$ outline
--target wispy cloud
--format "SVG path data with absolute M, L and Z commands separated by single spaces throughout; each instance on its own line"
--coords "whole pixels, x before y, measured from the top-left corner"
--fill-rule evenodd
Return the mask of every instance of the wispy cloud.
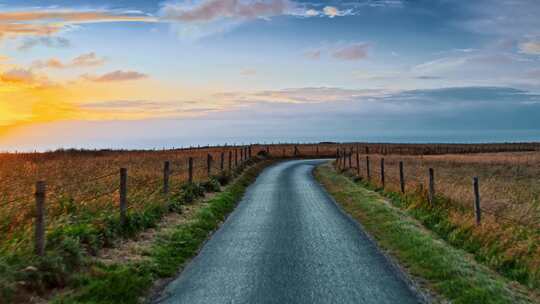
M 331 18 L 337 17 L 340 16 L 345 16 L 352 15 L 354 14 L 352 9 L 342 10 L 341 10 L 334 6 L 326 6 L 325 8 L 324 6 L 322 13 L 327 16 Z
M 216 94 L 215 97 L 234 103 L 255 103 L 260 102 L 304 104 L 308 104 L 343 101 L 352 100 L 358 98 L 365 97 L 381 96 L 387 92 L 379 90 L 359 89 L 361 90 L 351 89 L 347 89 L 331 87 L 309 87 L 307 88 L 294 88 L 278 90 L 269 90 L 254 92 L 233 92 Z
M 37 46 L 45 46 L 51 48 L 68 48 L 71 44 L 69 40 L 65 38 L 61 37 L 47 36 L 42 37 L 29 37 L 24 39 L 17 48 L 23 51 L 31 49 Z
M 189 2 L 175 3 L 166 3 L 161 10 L 161 15 L 164 20 L 172 20 L 186 22 L 210 22 L 227 18 L 238 19 L 246 19 L 267 18 L 285 14 L 291 9 L 293 4 L 286 0 L 252 1 L 224 0 L 208 0 L 196 2 L 195 4 Z
M 526 41 L 528 42 L 521 43 L 519 46 L 521 52 L 527 54 L 536 55 L 540 55 L 540 41 Z
M 329 55 L 338 60 L 351 61 L 363 59 L 368 57 L 369 53 L 370 44 L 361 42 L 354 42 L 352 43 L 331 45 L 307 50 L 302 54 L 305 58 L 313 60 L 319 60 L 323 55 L 328 53 Z
M 103 10 L 78 10 L 62 9 L 40 10 L 32 9 L 34 10 L 8 11 L 0 12 L 0 38 L 5 37 L 34 36 L 44 36 L 48 37 L 58 33 L 71 25 L 89 23 L 118 22 L 157 22 L 156 18 L 145 15 Z M 53 42 L 45 40 L 38 40 L 38 42 L 46 45 Z M 28 42 L 29 47 L 33 46 L 37 42 Z
M 163 101 L 141 100 L 111 100 L 109 101 L 101 101 L 82 104 L 78 107 L 83 111 L 88 111 L 88 115 L 96 115 L 102 119 L 144 119 L 167 118 L 176 118 L 195 117 L 209 114 L 223 109 L 218 106 L 210 107 L 189 101 Z
M 38 69 L 43 68 L 49 68 L 58 69 L 73 68 L 86 67 L 101 66 L 106 62 L 106 58 L 98 57 L 94 52 L 90 52 L 92 53 L 83 54 L 74 58 L 68 62 L 62 62 L 61 60 L 54 58 L 49 59 L 45 61 L 37 60 L 31 66 Z
M 32 71 L 27 69 L 16 68 L 14 69 L 8 70 L 2 73 L 0 73 L 0 82 L 13 83 L 25 83 L 27 84 L 32 83 L 35 81 L 35 77 Z
M 366 58 L 368 54 L 369 45 L 365 43 L 356 43 L 354 44 L 348 45 L 337 49 L 332 52 L 332 56 L 337 59 L 350 61 L 353 60 L 358 60 Z
M 148 78 L 148 75 L 134 71 L 126 71 L 118 70 L 116 71 L 97 76 L 93 75 L 83 75 L 82 78 L 86 80 L 97 82 L 114 82 L 125 81 L 138 80 Z
M 340 9 L 333 6 L 329 6 L 320 11 L 313 4 L 297 2 L 289 0 L 197 0 L 195 1 L 165 2 L 160 9 L 159 16 L 160 20 L 166 22 L 170 22 L 175 30 L 181 38 L 195 39 L 228 31 L 246 22 L 259 19 L 270 20 L 274 17 L 285 16 L 302 18 L 319 17 L 332 17 L 345 16 L 353 13 L 352 9 Z

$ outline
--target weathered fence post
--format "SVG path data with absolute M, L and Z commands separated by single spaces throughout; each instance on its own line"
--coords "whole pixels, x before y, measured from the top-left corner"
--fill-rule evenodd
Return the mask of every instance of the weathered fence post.
M 164 163 L 163 178 L 163 192 L 164 194 L 168 194 L 169 190 L 169 185 L 170 167 L 170 163 L 169 161 L 165 161 Z
M 189 183 L 192 183 L 193 181 L 193 158 L 191 157 L 189 157 L 188 162 L 188 179 Z
M 366 156 L 366 168 L 367 180 L 369 181 L 371 179 L 370 166 L 370 160 L 369 156 Z
M 404 172 L 403 161 L 400 161 L 399 164 L 399 171 L 400 185 L 400 189 L 402 193 L 405 193 L 405 185 Z
M 250 145 L 248 149 L 249 160 L 250 159 L 252 158 L 252 146 Z
M 242 148 L 244 147 L 240 148 L 240 162 L 243 163 L 244 159 L 244 148 Z
M 208 154 L 207 157 L 207 176 L 210 177 L 211 175 L 212 159 L 212 158 L 211 154 Z
M 380 164 L 381 174 L 381 180 L 382 188 L 386 187 L 385 186 L 385 165 L 384 158 L 381 158 Z
M 319 154 L 319 147 L 316 143 L 316 155 L 318 158 Z
M 234 156 L 235 160 L 234 163 L 235 169 L 238 165 L 238 149 L 235 149 Z
M 350 151 L 348 155 L 349 170 L 351 167 L 352 169 L 352 151 Z
M 434 174 L 434 170 L 433 168 L 429 168 L 429 180 L 428 199 L 429 203 L 432 204 L 434 203 L 435 193 L 435 187 Z
M 360 157 L 358 151 L 356 153 L 356 164 L 357 170 L 357 174 L 360 178 L 361 173 L 360 170 Z
M 475 199 L 474 206 L 476 225 L 480 225 L 481 221 L 481 209 L 480 202 L 479 185 L 479 181 L 478 177 L 474 177 L 473 180 L 474 195 Z
M 35 253 L 39 256 L 44 256 L 45 252 L 45 217 L 46 185 L 46 181 L 37 181 L 35 187 L 36 216 L 35 227 Z
M 123 226 L 126 224 L 127 220 L 127 168 L 120 168 L 120 187 L 119 191 L 120 197 L 119 196 L 120 202 L 119 201 L 120 206 L 120 217 L 121 225 Z
M 228 170 L 231 171 L 232 165 L 232 151 L 229 150 L 228 157 Z
M 224 170 L 224 158 L 225 160 L 224 152 L 221 152 L 220 155 L 220 171 L 223 172 Z

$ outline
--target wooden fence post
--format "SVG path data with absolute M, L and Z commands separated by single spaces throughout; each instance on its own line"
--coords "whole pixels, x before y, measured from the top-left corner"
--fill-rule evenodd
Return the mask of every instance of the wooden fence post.
M 46 181 L 37 181 L 35 187 L 36 216 L 35 227 L 35 253 L 39 256 L 44 256 L 45 252 L 45 217 L 46 185 Z
M 318 158 L 319 154 L 319 147 L 316 143 L 316 155 Z
M 244 148 L 242 148 L 244 147 L 240 148 L 240 163 L 243 163 L 244 159 Z
M 352 169 L 352 151 L 350 151 L 348 155 L 349 170 L 351 167 Z
M 210 177 L 211 175 L 212 162 L 212 158 L 211 154 L 207 154 L 207 176 Z
M 434 174 L 434 170 L 433 168 L 429 168 L 428 174 L 429 172 L 429 180 L 428 199 L 429 203 L 432 204 L 434 203 L 435 193 L 435 187 Z
M 474 195 L 475 199 L 474 206 L 476 225 L 480 225 L 481 221 L 481 209 L 480 202 L 479 185 L 479 181 L 478 177 L 474 177 L 473 180 Z
M 386 187 L 385 186 L 385 173 L 384 158 L 381 158 L 380 164 L 381 174 L 381 180 L 382 188 Z
M 119 196 L 120 202 L 119 201 L 120 206 L 120 217 L 121 225 L 124 226 L 127 222 L 127 169 L 125 168 L 120 168 L 120 187 L 119 191 L 120 197 Z
M 228 159 L 228 170 L 231 171 L 232 167 L 232 151 L 229 150 Z
M 221 152 L 220 155 L 220 171 L 223 172 L 224 170 L 224 158 L 225 160 L 224 152 Z
M 405 193 L 405 185 L 404 174 L 403 161 L 400 161 L 399 164 L 399 172 L 400 184 L 400 188 L 402 193 Z
M 189 157 L 188 162 L 188 179 L 189 183 L 192 183 L 193 181 L 193 158 L 191 157 Z
M 249 159 L 253 158 L 252 157 L 252 147 L 251 144 L 248 148 L 248 151 Z
M 169 190 L 169 185 L 170 167 L 170 163 L 169 161 L 165 161 L 164 163 L 163 180 L 163 192 L 164 194 L 168 194 Z
M 234 158 L 235 158 L 234 165 L 235 169 L 238 165 L 238 149 L 235 149 L 234 155 L 235 153 Z
M 356 153 L 356 164 L 357 170 L 357 174 L 360 178 L 361 173 L 360 170 L 360 157 L 358 151 Z
M 369 156 L 366 155 L 366 168 L 367 180 L 369 181 L 371 179 L 370 166 L 370 160 Z

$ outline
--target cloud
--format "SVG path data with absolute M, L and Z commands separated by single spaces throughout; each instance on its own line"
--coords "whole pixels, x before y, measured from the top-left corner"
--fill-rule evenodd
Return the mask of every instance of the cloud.
M 286 0 L 250 1 L 228 0 L 205 0 L 192 4 L 188 2 L 178 3 L 166 3 L 161 10 L 162 19 L 186 22 L 209 22 L 228 18 L 237 19 L 246 19 L 267 18 L 285 14 L 293 6 L 290 2 Z
M 322 15 L 320 14 L 322 13 L 314 9 L 309 9 L 305 11 L 305 16 L 308 17 L 314 17 Z
M 535 55 L 540 55 L 540 41 L 530 41 L 522 43 L 519 46 L 521 52 L 526 54 Z
M 0 81 L 2 82 L 11 83 L 15 83 L 19 84 L 22 83 L 29 84 L 27 83 L 32 83 L 35 81 L 35 77 L 31 70 L 18 68 L 16 68 L 0 73 Z
M 316 4 L 296 2 L 291 0 L 195 0 L 193 1 L 167 2 L 163 4 L 158 14 L 161 21 L 170 23 L 174 31 L 178 34 L 180 38 L 189 39 L 197 39 L 225 32 L 235 28 L 244 23 L 255 20 L 269 20 L 274 17 L 285 16 L 301 18 L 322 17 L 331 17 L 344 16 L 353 13 L 352 9 L 347 9 L 341 10 L 337 8 L 329 9 L 327 14 L 318 10 Z
M 416 79 L 423 80 L 439 80 L 444 78 L 439 76 L 422 75 L 420 76 L 415 77 Z
M 144 79 L 148 77 L 148 75 L 134 71 L 126 71 L 118 70 L 113 72 L 107 73 L 99 76 L 87 75 L 82 75 L 83 79 L 96 82 L 110 82 L 127 81 Z
M 69 62 L 63 63 L 60 59 L 52 58 L 46 61 L 39 61 L 41 60 L 35 61 L 32 65 L 32 67 L 37 69 L 44 68 L 62 69 L 69 68 L 74 68 L 87 67 L 100 66 L 104 64 L 106 60 L 105 58 L 100 58 L 94 52 L 83 54 L 74 58 Z
M 179 118 L 199 116 L 222 110 L 217 104 L 215 107 L 201 106 L 200 104 L 188 101 L 163 101 L 141 100 L 111 100 L 109 101 L 103 101 L 87 103 L 80 105 L 80 110 L 87 111 L 88 115 L 96 115 L 102 119 L 103 117 L 111 119 L 141 119 L 164 118 Z
M 41 37 L 27 38 L 23 40 L 21 44 L 16 49 L 23 51 L 28 50 L 40 45 L 52 48 L 65 48 L 69 47 L 71 43 L 68 39 L 61 37 L 44 36 L 46 37 Z
M 369 45 L 364 43 L 355 43 L 335 50 L 332 52 L 332 56 L 337 59 L 350 61 L 355 60 L 359 60 L 368 57 L 368 51 Z
M 352 10 L 351 9 L 345 10 L 341 10 L 333 6 L 327 6 L 323 8 L 323 14 L 331 18 L 337 17 L 340 16 L 345 16 L 352 15 L 354 14 Z
M 156 18 L 149 16 L 127 12 L 100 10 L 71 10 L 67 9 L 41 10 L 8 11 L 0 12 L 0 38 L 5 37 L 34 36 L 44 36 L 49 37 L 65 29 L 70 25 L 90 23 L 117 22 L 157 22 Z
M 380 96 L 386 92 L 379 90 L 362 89 L 358 90 L 354 89 L 347 89 L 331 87 L 309 87 L 307 88 L 294 88 L 278 90 L 269 90 L 254 92 L 234 92 L 215 94 L 216 98 L 234 103 L 238 103 L 242 104 L 249 103 L 280 103 L 303 104 L 310 104 L 332 102 L 351 100 L 364 97 Z

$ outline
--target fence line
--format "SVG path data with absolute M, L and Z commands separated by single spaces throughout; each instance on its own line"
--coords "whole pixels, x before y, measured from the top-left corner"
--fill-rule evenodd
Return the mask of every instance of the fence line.
M 366 177 L 368 182 L 373 182 L 372 178 L 371 159 L 369 155 L 365 155 L 365 175 L 362 172 L 359 150 L 357 148 L 356 157 L 357 161 L 356 166 L 352 166 L 348 161 L 354 152 L 347 152 L 346 149 L 338 149 L 335 161 L 335 167 L 342 171 L 350 170 L 353 174 L 359 177 Z M 524 227 L 531 227 L 531 226 L 518 220 L 503 216 L 482 207 L 479 186 L 479 181 L 478 177 L 472 177 L 472 184 L 473 200 L 472 209 L 476 225 L 481 225 L 482 219 L 482 213 L 489 214 L 495 218 L 500 219 L 514 225 Z M 387 180 L 399 186 L 399 190 L 402 194 L 406 194 L 406 183 L 405 164 L 403 160 L 398 161 L 398 177 L 394 177 L 386 175 L 384 154 L 380 156 L 379 182 L 381 189 L 385 189 L 388 185 Z M 427 200 L 431 206 L 436 203 L 436 187 L 435 172 L 434 168 L 428 168 L 427 173 Z M 414 176 L 410 180 L 417 183 L 421 186 L 421 192 L 423 183 Z M 370 151 L 368 147 L 365 147 L 365 150 L 368 154 Z
M 109 172 L 105 174 L 65 184 L 48 187 L 46 182 L 35 186 L 35 193 L 16 197 L 0 203 L 0 207 L 7 207 L 16 203 L 27 203 L 34 196 L 36 205 L 36 216 L 43 216 L 43 222 L 36 218 L 35 225 L 45 224 L 47 202 L 66 193 L 79 203 L 90 202 L 118 193 L 118 204 L 121 221 L 125 223 L 127 216 L 127 211 L 132 207 L 129 203 L 129 196 L 142 194 L 145 190 L 134 192 L 130 189 L 145 188 L 152 188 L 151 196 L 161 190 L 165 194 L 169 194 L 171 190 L 171 181 L 177 179 L 181 176 L 183 181 L 192 182 L 201 178 L 209 178 L 214 174 L 230 172 L 237 169 L 254 156 L 262 153 L 268 156 L 285 157 L 336 157 L 336 167 L 343 170 L 356 168 L 356 175 L 361 176 L 365 175 L 368 181 L 376 182 L 378 179 L 384 188 L 389 183 L 398 184 L 401 192 L 406 194 L 407 181 L 423 185 L 423 182 L 406 175 L 404 162 L 400 161 L 398 178 L 388 173 L 385 166 L 384 155 L 391 154 L 406 155 L 417 155 L 421 152 L 426 154 L 453 153 L 471 153 L 513 151 L 528 151 L 540 149 L 540 144 L 500 145 L 439 145 L 436 149 L 420 145 L 371 144 L 363 143 L 339 145 L 334 143 L 322 144 L 291 144 L 235 146 L 190 148 L 176 150 L 188 152 L 186 156 L 178 154 L 162 161 L 163 166 L 160 170 L 156 169 L 155 175 L 144 179 L 135 174 L 128 174 L 128 168 L 123 168 L 119 171 Z M 77 198 L 67 190 L 107 179 L 117 175 L 119 179 L 119 184 L 95 192 L 77 193 Z M 479 190 L 474 191 L 478 191 L 474 204 L 476 222 L 481 223 L 482 217 L 482 212 L 504 219 L 503 217 L 481 207 Z M 432 204 L 435 200 L 435 172 L 431 167 L 428 172 L 428 199 Z M 204 157 L 194 158 L 189 152 L 201 150 L 199 149 L 209 149 Z M 376 154 L 381 155 L 379 170 L 371 163 L 376 160 L 370 158 L 370 154 Z M 41 244 L 38 238 L 38 234 L 45 233 L 36 227 L 36 253 L 41 252 Z M 203 169 L 207 170 L 204 175 L 194 172 Z M 479 182 L 476 178 L 473 182 L 473 187 L 478 187 Z M 365 159 L 361 157 L 361 151 L 365 151 Z M 353 154 L 355 154 L 355 164 L 353 164 Z M 41 214 L 38 208 L 44 208 Z M 508 221 L 516 221 L 507 218 Z

